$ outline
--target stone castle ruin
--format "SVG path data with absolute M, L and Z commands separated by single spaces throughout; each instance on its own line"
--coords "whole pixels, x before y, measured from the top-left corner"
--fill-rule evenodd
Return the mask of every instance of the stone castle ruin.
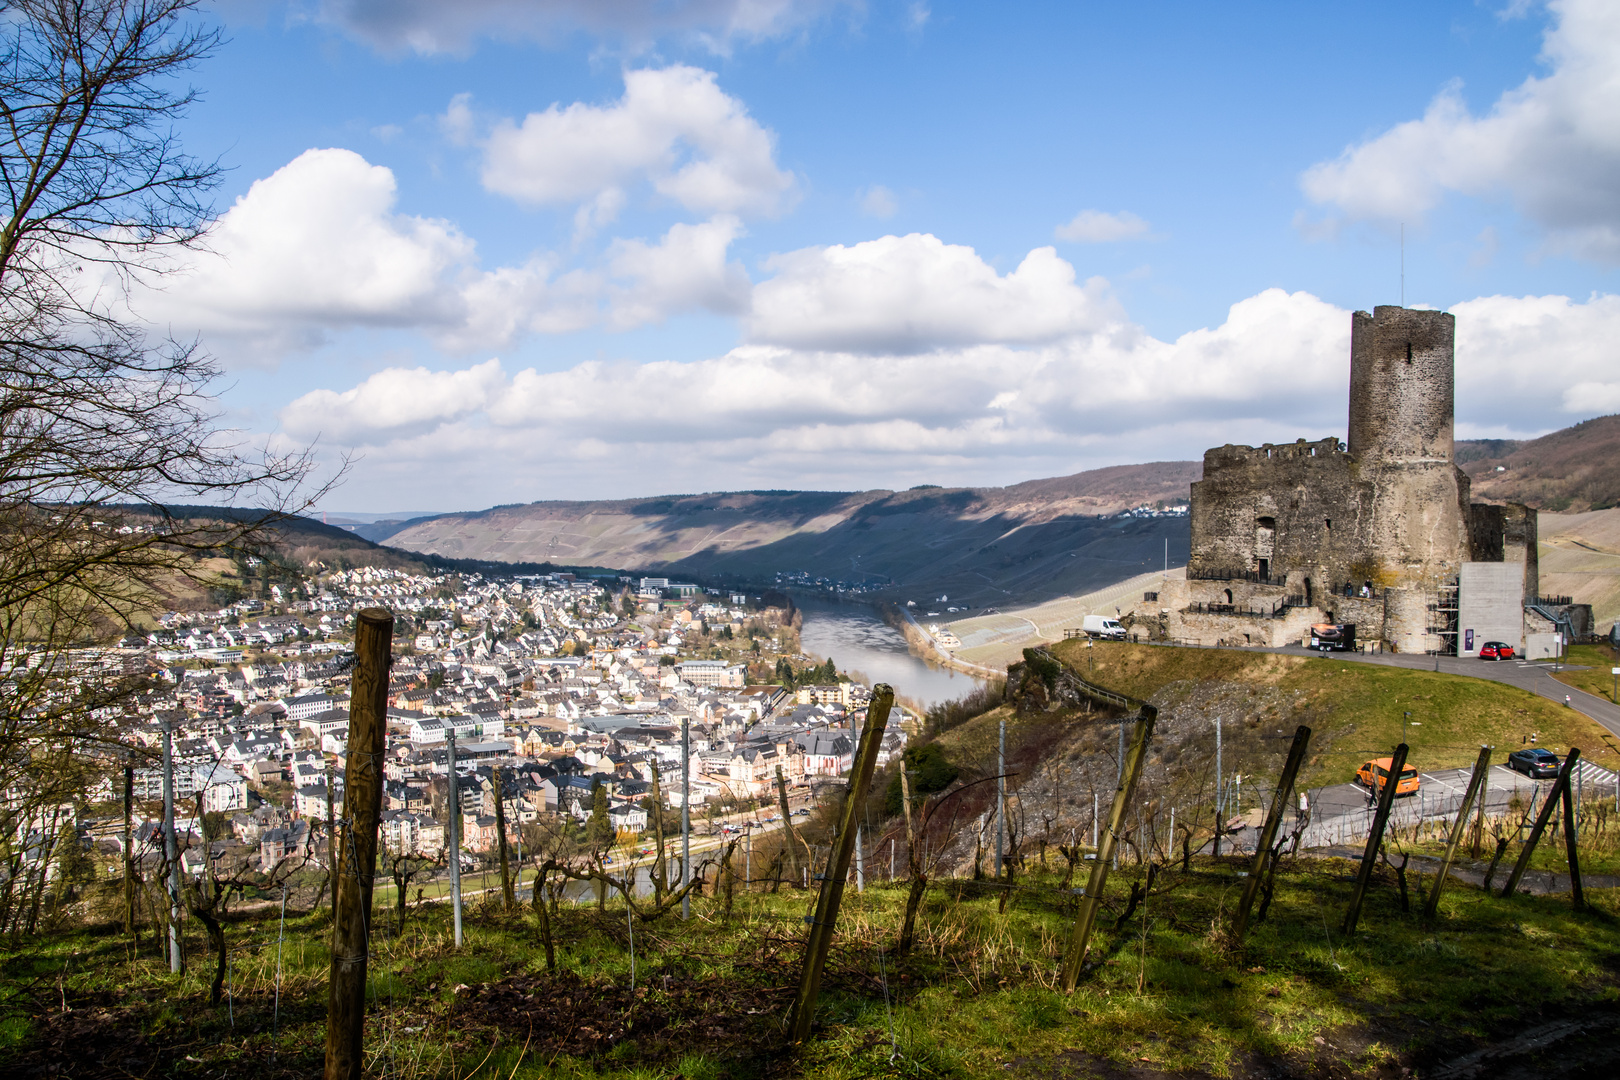
M 1382 306 L 1353 314 L 1347 443 L 1334 439 L 1257 447 L 1227 445 L 1206 451 L 1202 479 L 1191 486 L 1191 553 L 1185 581 L 1167 581 L 1131 613 L 1136 635 L 1206 645 L 1279 645 L 1308 642 L 1313 623 L 1354 623 L 1359 647 L 1472 656 L 1486 640 L 1545 647 L 1557 614 L 1539 615 L 1536 512 L 1525 505 L 1472 504 L 1469 480 L 1454 460 L 1454 316 L 1445 312 Z

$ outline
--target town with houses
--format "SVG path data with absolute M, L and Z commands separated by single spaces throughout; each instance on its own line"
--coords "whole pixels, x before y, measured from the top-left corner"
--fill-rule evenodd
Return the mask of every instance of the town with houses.
M 209 857 L 267 873 L 289 865 L 325 866 L 330 820 L 342 820 L 354 613 L 383 606 L 397 616 L 388 694 L 386 772 L 380 842 L 387 852 L 443 861 L 447 845 L 448 784 L 457 784 L 463 858 L 487 858 L 498 845 L 497 821 L 504 818 L 510 843 L 541 818 L 583 823 L 605 803 L 615 837 L 632 845 L 649 827 L 655 769 L 666 808 L 678 808 L 689 789 L 692 818 L 778 805 L 778 775 L 797 800 L 850 769 L 870 689 L 799 653 L 791 603 L 783 596 L 709 595 L 695 585 L 648 577 L 426 575 L 363 567 L 320 574 L 208 613 L 164 613 L 156 630 L 80 656 L 81 664 L 149 674 L 148 687 L 119 720 L 145 753 L 128 774 L 135 808 L 131 853 L 138 862 L 161 860 L 162 743 L 170 738 L 183 872 L 194 874 Z M 121 856 L 123 795 L 116 771 L 78 812 L 80 833 L 108 857 Z M 890 723 L 879 761 L 899 753 L 910 725 Z M 685 729 L 690 776 L 680 782 Z

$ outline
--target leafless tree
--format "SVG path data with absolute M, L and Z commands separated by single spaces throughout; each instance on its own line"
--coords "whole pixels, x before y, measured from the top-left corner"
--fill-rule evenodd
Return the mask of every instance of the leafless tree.
M 320 493 L 299 493 L 312 468 L 309 455 L 254 447 L 219 427 L 211 390 L 220 372 L 197 343 L 158 339 L 128 313 L 127 290 L 161 283 L 174 252 L 199 244 L 212 218 L 205 198 L 218 177 L 218 166 L 183 154 L 173 129 L 196 99 L 183 74 L 218 45 L 217 32 L 195 16 L 199 0 L 12 0 L 0 25 L 0 672 L 0 789 L 17 794 L 0 814 L 0 835 L 11 836 L 44 808 L 81 801 L 100 771 L 122 756 L 120 719 L 137 677 L 96 667 L 73 649 L 121 631 L 181 578 L 204 579 L 199 555 L 250 549 L 266 540 L 268 525 Z M 10 895 L 18 877 L 0 883 L 0 911 L 23 911 Z M 236 509 L 188 513 L 182 503 L 204 503 Z
M 396 892 L 396 935 L 403 934 L 406 922 L 409 885 L 415 882 L 429 878 L 446 865 L 446 858 L 442 852 L 434 857 L 412 851 L 384 851 L 383 858 L 389 875 L 394 883 Z
M 288 879 L 301 868 L 304 861 L 302 857 L 287 858 L 261 872 L 252 865 L 251 856 L 235 856 L 209 851 L 204 872 L 184 886 L 183 897 L 187 908 L 203 925 L 215 954 L 215 969 L 210 986 L 210 1003 L 216 1005 L 220 1002 L 227 969 L 227 946 L 223 921 L 231 894 L 252 886 L 269 892 L 284 887 Z

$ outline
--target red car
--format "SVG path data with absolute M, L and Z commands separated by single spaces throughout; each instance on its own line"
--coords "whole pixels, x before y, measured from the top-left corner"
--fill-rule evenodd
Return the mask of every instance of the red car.
M 1483 644 L 1479 651 L 1479 658 L 1493 660 L 1512 659 L 1515 655 L 1513 647 L 1507 643 L 1494 641 L 1488 641 Z

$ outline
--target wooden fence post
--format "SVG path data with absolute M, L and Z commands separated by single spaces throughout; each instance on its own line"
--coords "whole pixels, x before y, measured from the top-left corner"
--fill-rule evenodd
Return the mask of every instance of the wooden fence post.
M 1396 747 L 1386 779 L 1381 790 L 1377 808 L 1351 898 L 1342 926 L 1342 932 L 1347 936 L 1355 931 L 1366 890 L 1370 882 L 1384 831 L 1393 806 L 1400 779 L 1409 751 L 1408 745 L 1403 742 Z
M 1465 795 L 1457 814 L 1439 870 L 1426 902 L 1424 915 L 1431 920 L 1436 916 L 1441 894 L 1445 886 L 1462 838 L 1468 827 L 1468 818 L 1475 799 L 1482 798 L 1486 776 L 1490 767 L 1491 747 L 1482 745 Z
M 1300 725 L 1297 729 L 1277 787 L 1272 805 L 1262 830 L 1254 860 L 1236 913 L 1233 933 L 1240 943 L 1246 934 L 1252 906 L 1265 876 L 1266 864 L 1298 771 L 1303 761 L 1312 731 L 1308 726 Z
M 1089 945 L 1089 940 L 1108 875 L 1109 865 L 1116 848 L 1119 832 L 1142 769 L 1146 751 L 1156 719 L 1156 709 L 1142 702 L 1136 722 L 1134 737 L 1119 779 L 1107 829 L 1100 839 L 1095 861 L 1082 900 L 1062 970 L 1062 986 L 1066 993 L 1075 990 Z
M 1535 848 L 1551 816 L 1554 805 L 1568 789 L 1570 777 L 1579 760 L 1580 752 L 1578 748 L 1571 748 L 1552 788 L 1549 792 L 1530 834 L 1523 847 L 1513 870 L 1499 895 L 1504 898 L 1513 894 L 1528 867 Z
M 345 785 L 344 811 L 347 822 L 342 865 L 334 867 L 334 921 L 325 1058 L 324 1080 L 360 1080 L 362 1074 L 365 1001 L 368 963 L 369 927 L 383 784 L 387 698 L 393 616 L 386 609 L 370 608 L 358 612 L 355 631 L 356 668 L 353 680 Z
M 892 686 L 879 683 L 874 689 L 842 808 L 839 828 L 821 885 L 807 940 L 800 985 L 789 1019 L 790 1042 L 800 1043 L 810 1034 L 822 971 L 829 950 L 850 865 L 861 809 L 873 772 L 894 696 Z

